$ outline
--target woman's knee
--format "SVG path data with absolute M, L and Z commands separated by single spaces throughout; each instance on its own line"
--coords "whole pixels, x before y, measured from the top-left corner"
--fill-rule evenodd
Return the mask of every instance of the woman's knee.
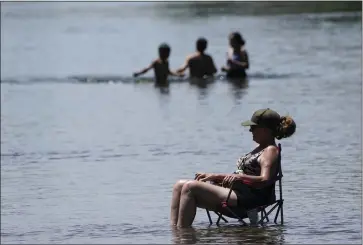
M 196 190 L 200 187 L 200 184 L 201 182 L 194 180 L 189 181 L 185 182 L 182 189 L 181 194 L 187 194 L 192 193 L 193 195 L 193 191 L 195 194 Z
M 186 182 L 188 182 L 188 180 L 179 180 L 174 184 L 173 189 L 173 191 L 176 192 L 181 192 L 183 187 Z

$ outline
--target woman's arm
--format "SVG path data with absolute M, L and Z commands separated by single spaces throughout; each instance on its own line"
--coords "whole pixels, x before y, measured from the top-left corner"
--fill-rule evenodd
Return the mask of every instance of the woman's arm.
M 223 174 L 207 173 L 197 173 L 195 178 L 196 180 L 205 181 L 210 181 L 221 182 L 226 177 L 230 175 L 228 174 Z

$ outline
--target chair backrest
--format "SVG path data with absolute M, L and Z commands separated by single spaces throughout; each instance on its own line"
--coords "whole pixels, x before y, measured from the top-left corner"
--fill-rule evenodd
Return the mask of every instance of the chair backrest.
M 273 203 L 276 199 L 276 190 L 275 186 L 277 181 L 279 184 L 279 200 L 282 200 L 282 176 L 283 178 L 281 163 L 281 152 L 282 148 L 280 142 L 278 145 L 279 155 L 278 153 L 277 165 L 277 169 L 275 175 L 270 181 L 270 182 L 272 186 L 272 193 L 271 200 Z
M 281 161 L 282 163 L 281 156 L 282 148 L 280 142 L 278 145 L 279 152 L 278 157 L 278 170 L 277 177 L 279 184 L 279 195 L 281 201 L 282 199 L 282 176 L 283 178 L 282 169 L 282 165 Z

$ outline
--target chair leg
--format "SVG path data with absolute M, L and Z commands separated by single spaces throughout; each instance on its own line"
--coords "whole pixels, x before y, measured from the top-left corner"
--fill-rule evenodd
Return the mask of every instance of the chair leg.
M 210 224 L 211 226 L 213 224 L 209 210 L 206 209 L 206 210 Z M 228 220 L 227 220 L 222 216 L 216 212 L 213 212 L 219 217 L 220 215 L 220 219 L 221 219 L 226 223 L 228 223 Z M 220 222 L 218 221 L 217 221 L 218 223 Z
M 221 218 L 225 223 L 228 223 L 228 219 L 227 221 L 223 216 L 223 215 L 222 213 Z M 218 216 L 221 215 L 217 212 L 213 212 Z
M 262 224 L 265 219 L 266 219 L 266 222 L 269 222 L 268 213 L 267 215 L 266 211 L 264 207 L 260 212 L 261 213 L 261 217 L 259 222 L 258 223 Z
M 227 206 L 225 207 L 223 208 L 225 208 L 231 213 L 234 215 L 236 219 L 244 225 L 247 225 L 247 223 L 243 221 L 243 219 L 241 218 L 236 214 Z M 221 213 L 218 214 L 218 219 L 216 223 L 217 226 L 219 226 L 220 219 L 223 219 L 227 223 L 229 222 L 222 217 L 223 214 Z
M 211 226 L 212 224 L 213 223 L 209 212 L 209 211 L 210 210 L 206 210 L 209 220 Z
M 261 225 L 265 222 L 262 222 L 266 219 L 267 222 L 269 222 L 269 220 L 268 216 L 273 210 L 277 208 L 276 214 L 273 222 L 277 224 L 277 218 L 281 210 L 281 224 L 283 224 L 283 201 L 278 201 L 280 202 L 276 203 L 267 213 L 265 208 L 263 208 L 260 212 L 261 217 L 259 221 L 256 222 L 256 224 L 261 224 Z M 228 211 L 232 213 L 235 217 L 240 222 L 244 225 L 247 225 L 247 223 L 230 209 L 228 206 L 223 207 L 229 210 Z M 218 214 L 218 219 L 216 223 L 218 227 L 220 222 L 221 218 L 226 223 L 228 223 L 228 220 L 226 220 L 221 212 L 219 213 L 215 211 L 214 211 L 217 216 Z M 213 223 L 211 218 L 209 210 L 206 210 L 210 222 L 210 226 Z
M 274 223 L 277 224 L 277 221 L 276 223 L 281 207 L 281 202 L 278 203 L 278 208 L 274 219 Z
M 218 221 L 217 219 L 216 225 L 219 226 L 220 219 L 222 219 L 225 223 L 229 223 L 227 222 L 229 221 L 224 218 L 222 213 L 219 213 L 219 214 L 216 212 L 215 212 L 218 216 Z
M 275 208 L 279 206 L 279 203 L 276 203 L 266 214 L 259 222 L 261 224 L 262 224 L 264 219 L 267 217 L 268 217 L 268 216 Z
M 237 218 L 239 222 L 243 223 L 243 225 L 247 225 L 247 223 L 243 221 L 243 219 L 236 214 L 228 207 L 228 206 L 224 208 L 228 209 L 235 217 L 236 218 Z
M 263 212 L 265 215 L 267 223 L 268 221 L 269 223 L 269 219 L 267 214 L 265 208 L 263 208 Z
M 218 227 L 219 225 L 219 223 L 222 216 L 222 214 L 221 212 L 218 216 L 218 218 L 216 224 Z
M 281 224 L 285 223 L 284 222 L 283 215 L 283 201 L 282 199 L 281 206 L 281 218 L 280 216 L 281 220 Z

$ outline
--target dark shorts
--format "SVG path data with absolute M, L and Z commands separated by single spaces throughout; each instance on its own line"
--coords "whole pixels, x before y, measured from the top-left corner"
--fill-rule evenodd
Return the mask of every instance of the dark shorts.
M 268 200 L 270 200 L 272 193 L 270 188 L 259 189 L 253 188 L 248 185 L 244 184 L 240 182 L 236 182 L 233 187 L 233 189 L 237 196 L 238 206 L 248 209 L 250 209 L 267 204 Z

